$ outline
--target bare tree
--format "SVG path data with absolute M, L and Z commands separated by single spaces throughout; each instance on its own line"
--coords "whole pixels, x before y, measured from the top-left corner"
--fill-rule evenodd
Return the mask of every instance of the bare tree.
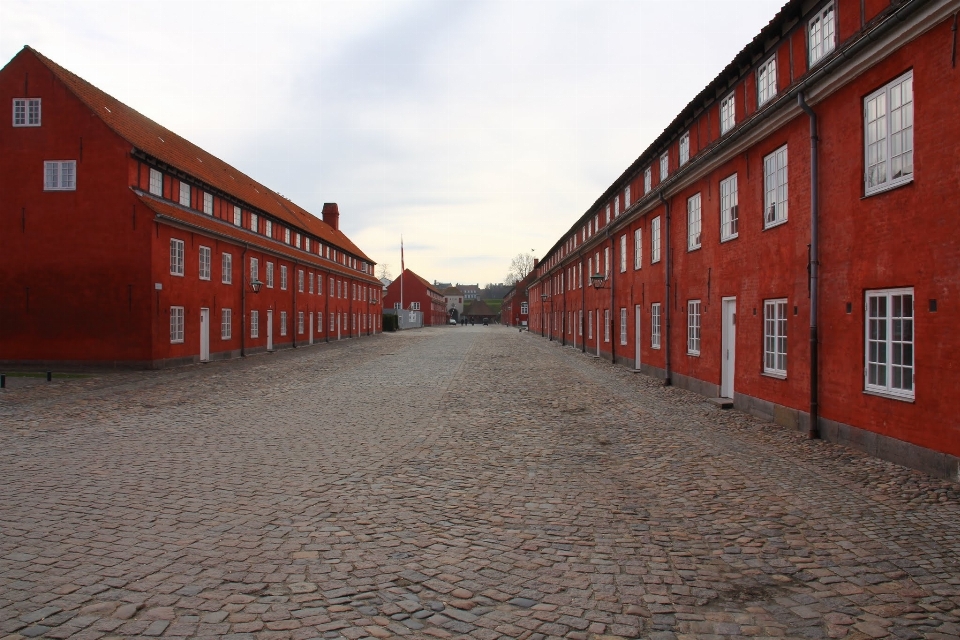
M 377 266 L 378 272 L 378 277 L 381 279 L 391 279 L 391 275 L 390 266 L 388 263 L 382 263 Z
M 511 261 L 510 267 L 507 275 L 505 279 L 506 283 L 512 285 L 526 277 L 532 271 L 534 264 L 534 256 L 530 253 L 519 253 Z

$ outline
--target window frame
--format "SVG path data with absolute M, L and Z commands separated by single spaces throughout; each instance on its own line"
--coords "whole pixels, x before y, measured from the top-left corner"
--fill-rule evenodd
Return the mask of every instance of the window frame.
M 788 145 L 785 144 L 763 157 L 763 189 L 764 203 L 763 214 L 764 230 L 784 224 L 788 221 L 789 187 L 789 174 Z M 770 220 L 769 209 L 772 203 L 774 210 L 774 218 Z M 768 182 L 772 176 L 775 180 L 772 188 Z M 781 156 L 783 160 L 783 167 L 778 166 Z M 777 199 L 771 203 L 771 193 Z M 778 182 L 782 174 L 783 179 L 782 183 Z M 772 162 L 773 172 L 769 171 Z M 783 197 L 780 202 L 781 189 Z
M 185 260 L 184 251 L 185 246 L 184 241 L 176 238 L 170 238 L 170 275 L 180 277 L 184 277 L 184 264 Z
M 170 306 L 170 344 L 183 344 L 185 340 L 184 336 L 185 320 L 185 312 L 183 306 Z
M 180 180 L 179 185 L 178 204 L 185 207 L 190 208 L 192 200 L 191 186 Z
M 609 344 L 611 336 L 611 309 L 604 309 L 604 342 Z
M 213 201 L 213 195 L 207 192 L 203 192 L 203 212 L 208 215 L 212 216 L 214 212 Z
M 687 355 L 699 357 L 701 354 L 702 302 L 699 298 L 694 300 L 688 300 L 687 305 Z
M 916 298 L 913 286 L 887 289 L 867 290 L 864 297 L 864 393 L 905 401 L 914 401 L 916 393 Z M 876 361 L 877 366 L 882 364 L 888 383 L 883 385 L 870 382 L 871 350 L 871 317 L 870 305 L 871 299 L 882 299 L 886 301 L 884 351 L 887 360 L 882 363 Z M 894 367 L 907 368 L 893 363 L 894 351 L 893 347 L 896 342 L 901 345 L 909 345 L 910 359 L 910 390 L 892 386 Z M 911 296 L 910 316 L 894 316 L 893 297 Z M 910 340 L 894 341 L 894 323 L 896 319 L 908 319 Z
M 659 168 L 660 172 L 659 181 L 661 183 L 665 181 L 669 176 L 669 149 L 661 154 Z
M 687 235 L 687 252 L 700 249 L 702 245 L 702 222 L 701 193 L 699 192 L 687 198 L 687 224 L 688 228 Z
M 77 188 L 77 162 L 74 160 L 45 160 L 43 176 L 45 192 L 58 191 L 75 191 Z M 69 173 L 71 179 L 70 183 L 65 185 L 64 178 L 65 173 Z M 55 179 L 53 183 L 50 182 L 51 173 L 50 168 L 55 168 Z M 64 172 L 64 167 L 70 167 L 70 172 Z
M 275 281 L 274 280 L 274 263 L 267 260 L 265 269 L 266 277 L 265 284 L 267 288 L 274 288 Z
M 836 49 L 836 32 L 837 22 L 834 2 L 829 2 L 809 19 L 807 27 L 808 70 L 816 66 L 831 53 Z M 821 39 L 816 47 L 813 42 L 815 22 L 820 29 Z M 823 29 L 829 13 L 829 40 L 822 37 Z M 814 58 L 814 53 L 819 48 L 819 53 Z
M 910 183 L 914 181 L 915 167 L 912 159 L 915 152 L 914 141 L 915 113 L 915 93 L 913 89 L 913 71 L 910 70 L 888 82 L 863 98 L 863 137 L 864 141 L 863 168 L 863 176 L 864 196 L 872 196 Z M 910 103 L 901 102 L 897 110 L 901 110 L 908 104 L 910 117 L 909 134 L 909 152 L 901 153 L 897 157 L 902 157 L 905 153 L 909 153 L 911 158 L 911 171 L 896 178 L 892 177 L 892 167 L 894 158 L 892 154 L 894 135 L 903 135 L 907 127 L 902 128 L 896 132 L 891 131 L 892 114 L 891 101 L 891 90 L 908 82 L 910 89 Z M 871 144 L 878 144 L 880 140 L 874 143 L 870 142 L 869 128 L 871 124 L 868 120 L 869 114 L 868 104 L 882 95 L 884 99 L 884 136 L 882 141 L 884 156 L 884 180 L 872 186 L 869 185 L 871 164 L 869 156 Z
M 259 338 L 259 310 L 250 310 L 250 335 L 251 339 L 255 339 Z
M 726 242 L 737 238 L 739 230 L 738 201 L 738 174 L 735 173 L 720 181 L 719 185 L 720 207 L 720 242 Z M 728 190 L 731 183 L 733 190 Z
M 661 245 L 661 233 L 660 216 L 656 216 L 651 221 L 651 264 L 655 264 L 660 262 L 661 258 L 660 243 Z
M 679 140 L 679 166 L 681 167 L 687 163 L 690 159 L 690 134 L 688 130 Z
M 280 330 L 279 335 L 282 336 L 287 336 L 287 311 L 279 311 L 280 326 Z
M 212 251 L 210 247 L 200 245 L 198 253 L 198 276 L 200 280 L 205 280 L 209 281 L 211 278 L 211 259 Z
M 789 334 L 788 319 L 788 298 L 764 299 L 763 332 L 763 374 L 769 376 L 785 379 L 787 375 L 788 357 L 788 338 Z
M 626 233 L 620 235 L 620 272 L 624 274 L 627 270 L 627 237 Z
M 726 97 L 721 100 L 720 107 L 720 135 L 724 135 L 734 128 L 736 124 L 736 108 L 735 91 L 731 91 Z
M 652 188 L 652 165 L 646 168 L 644 172 L 644 195 L 648 194 Z
M 286 265 L 280 265 L 280 289 L 286 291 L 288 283 L 287 280 L 287 269 Z
M 149 170 L 148 193 L 163 198 L 163 173 L 157 169 L 151 167 Z
M 259 281 L 259 259 L 255 257 L 250 257 L 250 282 Z
M 757 97 L 757 109 L 759 109 L 778 95 L 777 73 L 777 54 L 776 52 L 764 62 L 757 67 L 756 75 Z M 772 82 L 763 83 L 765 78 L 770 79 L 772 78 Z
M 620 307 L 620 345 L 623 346 L 628 344 L 627 339 L 627 311 L 626 307 Z
M 661 349 L 661 340 L 662 336 L 661 331 L 661 303 L 651 303 L 651 349 Z
M 235 205 L 234 208 L 233 224 L 238 227 L 242 227 L 242 211 L 241 207 Z
M 221 284 L 232 284 L 232 254 L 227 252 L 222 252 L 221 265 Z
M 42 98 L 30 98 L 22 97 L 22 98 L 12 98 L 12 126 L 17 128 L 24 127 L 40 127 L 42 124 Z M 17 103 L 22 102 L 23 112 L 23 123 L 17 123 Z M 31 122 L 32 113 L 31 112 L 31 107 L 36 104 L 36 122 Z
M 639 227 L 634 230 L 634 270 L 638 270 L 642 269 L 642 258 L 643 254 L 642 247 L 642 227 Z
M 221 308 L 221 340 L 228 340 L 232 339 L 232 310 L 228 308 Z

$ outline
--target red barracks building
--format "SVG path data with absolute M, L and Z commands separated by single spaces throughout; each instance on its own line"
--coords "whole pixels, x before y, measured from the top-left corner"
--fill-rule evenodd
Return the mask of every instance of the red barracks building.
M 960 116 L 960 72 L 952 51 L 957 0 L 835 0 L 818 2 L 791 0 L 557 241 L 537 267 L 530 286 L 531 328 L 561 342 L 784 425 L 943 477 L 957 479 L 960 454 L 960 336 L 954 327 L 960 310 L 960 222 L 955 213 L 960 187 Z
M 516 283 L 504 296 L 501 311 L 502 323 L 508 326 L 529 327 L 529 316 L 528 287 L 535 274 L 531 271 L 526 277 Z M 538 261 L 534 258 L 534 268 Z
M 121 366 L 156 367 L 216 359 L 380 332 L 379 282 L 374 276 L 374 263 L 340 231 L 337 204 L 324 204 L 322 220 L 27 47 L 0 71 L 0 103 L 12 109 L 0 142 L 0 361 L 8 363 L 91 363 Z
M 420 276 L 409 269 L 405 269 L 388 287 L 383 302 L 384 307 L 398 309 L 422 311 L 424 326 L 439 326 L 446 325 L 448 321 L 444 296 L 441 291 Z M 401 302 L 401 287 L 402 289 L 402 305 Z

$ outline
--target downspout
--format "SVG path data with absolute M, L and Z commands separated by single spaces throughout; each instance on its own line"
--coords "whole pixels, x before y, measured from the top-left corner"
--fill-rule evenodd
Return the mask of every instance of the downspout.
M 810 439 L 819 438 L 818 373 L 818 273 L 819 263 L 818 240 L 818 152 L 817 115 L 806 102 L 802 91 L 798 95 L 798 105 L 809 116 L 811 153 L 810 165 L 811 195 L 810 216 L 811 218 L 809 264 L 810 310 L 810 423 L 808 435 Z
M 611 346 L 611 364 L 616 364 L 616 350 L 615 352 L 616 338 L 614 331 L 615 293 L 615 277 L 616 267 L 615 269 L 616 258 L 614 242 L 614 237 L 608 228 L 607 235 L 610 241 L 610 262 L 609 266 L 610 270 L 610 313 L 609 322 L 610 326 L 604 329 L 609 330 Z
M 566 269 L 563 269 L 561 264 L 561 277 L 563 281 L 561 288 L 563 298 L 561 322 L 561 344 L 566 347 L 566 320 L 567 316 L 566 307 L 566 301 L 567 299 L 566 292 L 569 286 L 569 282 L 566 282 L 567 278 L 565 276 Z
M 669 201 L 665 199 L 662 190 L 657 193 L 665 208 L 665 215 L 664 232 L 662 240 L 664 244 L 665 279 L 665 289 L 666 297 L 664 307 L 664 330 L 663 334 L 665 362 L 665 371 L 664 386 L 672 386 L 672 376 L 670 355 L 671 349 L 671 333 L 670 310 L 672 305 L 670 280 L 671 276 L 670 231 L 670 223 L 671 217 Z
M 324 322 L 326 323 L 324 329 L 325 343 L 329 343 L 330 339 L 329 332 L 326 328 L 329 324 L 329 302 L 331 293 L 331 289 L 329 281 L 325 273 L 323 276 L 327 281 L 327 290 L 328 292 L 326 296 L 324 296 L 325 300 L 325 311 Z
M 240 266 L 241 276 L 241 353 L 241 357 L 246 357 L 245 350 L 246 320 L 246 283 L 245 256 L 249 246 L 245 244 L 241 256 Z
M 300 263 L 294 260 L 295 274 L 295 283 L 291 286 L 292 292 L 293 316 L 291 319 L 292 348 L 296 349 L 297 347 L 296 337 L 299 326 L 298 320 L 297 293 L 300 281 L 299 278 L 300 268 L 299 270 Z
M 586 342 L 584 329 L 585 307 L 585 295 L 586 289 L 582 283 L 582 247 L 578 252 L 578 285 L 581 291 L 581 306 L 579 314 L 578 329 L 581 339 L 581 350 L 585 355 L 586 349 Z

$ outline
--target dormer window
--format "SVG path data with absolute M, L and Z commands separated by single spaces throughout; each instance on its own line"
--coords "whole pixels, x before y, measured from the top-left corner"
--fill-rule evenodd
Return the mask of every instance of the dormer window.
M 18 127 L 32 127 L 41 125 L 41 99 L 37 98 L 22 98 L 13 100 L 13 126 Z

